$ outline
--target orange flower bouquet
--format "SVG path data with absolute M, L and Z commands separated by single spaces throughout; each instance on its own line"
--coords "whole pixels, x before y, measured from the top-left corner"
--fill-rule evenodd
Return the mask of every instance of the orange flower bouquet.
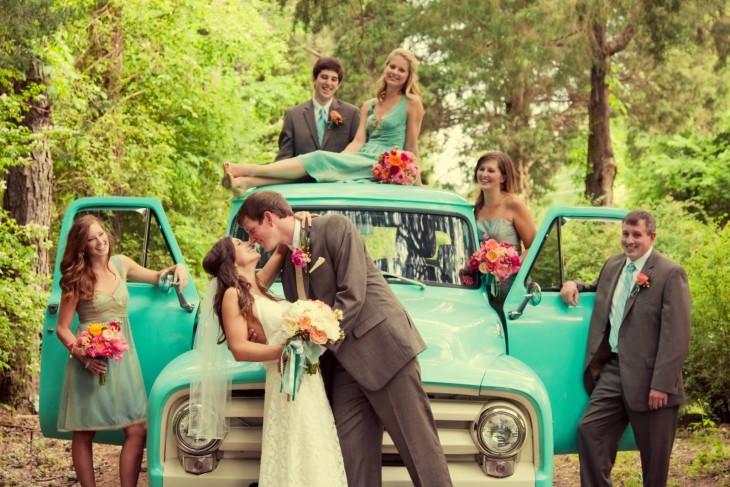
M 377 160 L 372 169 L 372 173 L 375 179 L 383 183 L 407 185 L 413 185 L 418 179 L 420 168 L 416 158 L 414 154 L 410 152 L 401 150 L 396 147 L 377 156 Z

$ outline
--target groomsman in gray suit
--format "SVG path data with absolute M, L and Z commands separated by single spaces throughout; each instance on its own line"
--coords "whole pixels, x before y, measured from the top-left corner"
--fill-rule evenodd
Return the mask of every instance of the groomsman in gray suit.
M 563 286 L 560 294 L 564 303 L 577 305 L 579 292 L 595 292 L 595 303 L 590 324 L 584 373 L 584 384 L 590 395 L 590 401 L 578 427 L 581 486 L 611 486 L 610 472 L 615 461 L 619 439 L 630 423 L 640 452 L 644 487 L 664 487 L 667 483 L 670 457 L 676 429 L 679 405 L 684 402 L 682 370 L 689 346 L 691 300 L 686 273 L 682 267 L 653 249 L 656 232 L 656 223 L 651 213 L 641 210 L 629 212 L 623 219 L 621 241 L 623 253 L 612 256 L 604 265 L 596 281 L 592 285 L 568 280 Z
M 389 433 L 410 475 L 413 485 L 419 487 L 448 487 L 452 485 L 447 463 L 438 435 L 429 400 L 422 386 L 417 355 L 427 347 L 407 313 L 366 251 L 365 244 L 352 222 L 342 215 L 334 214 L 314 218 L 309 229 L 302 228 L 284 197 L 274 191 L 260 190 L 248 196 L 238 211 L 236 220 L 254 242 L 270 252 L 283 244 L 310 254 L 310 262 L 305 270 L 296 269 L 288 252 L 282 272 L 282 283 L 287 300 L 318 299 L 343 312 L 341 326 L 345 333 L 344 341 L 327 347 L 333 358 L 332 405 L 349 487 L 376 487 L 381 485 L 383 429 Z
M 312 80 L 314 91 L 313 98 L 286 110 L 282 130 L 279 137 L 279 151 L 275 159 L 277 161 L 320 150 L 340 152 L 352 141 L 358 129 L 360 116 L 358 107 L 334 98 L 344 78 L 344 71 L 340 62 L 335 58 L 323 57 L 315 63 L 312 74 Z

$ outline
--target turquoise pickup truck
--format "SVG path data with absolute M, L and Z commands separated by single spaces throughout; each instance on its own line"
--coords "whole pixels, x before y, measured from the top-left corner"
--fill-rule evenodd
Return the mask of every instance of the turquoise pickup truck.
M 292 184 L 268 187 L 283 194 L 295 209 L 320 213 L 339 212 L 351 219 L 363 236 L 370 254 L 411 316 L 429 348 L 419 356 L 424 385 L 429 397 L 455 486 L 553 486 L 553 455 L 576 451 L 575 427 L 588 399 L 582 385 L 584 352 L 594 295 L 587 292 L 574 309 L 559 300 L 559 287 L 567 278 L 595 279 L 605 256 L 619 251 L 620 221 L 626 211 L 606 208 L 552 208 L 545 215 L 533 244 L 504 303 L 505 322 L 490 305 L 483 278 L 463 279 L 463 267 L 480 242 L 470 202 L 452 192 L 430 188 L 361 183 Z M 259 468 L 265 372 L 259 363 L 238 363 L 233 369 L 232 401 L 227 411 L 232 428 L 225 439 L 207 442 L 187 435 L 189 404 L 189 380 L 196 372 L 190 357 L 201 299 L 193 285 L 180 292 L 167 286 L 129 284 L 131 322 L 149 396 L 147 454 L 149 486 L 256 486 Z M 74 218 L 90 212 L 103 218 L 118 242 L 116 249 L 148 267 L 161 268 L 185 261 L 158 199 L 144 198 L 91 197 L 78 200 L 69 207 L 62 224 L 52 288 L 45 315 L 41 365 L 40 422 L 46 437 L 70 438 L 56 430 L 56 418 L 67 353 L 54 335 L 60 298 L 59 269 L 65 238 Z M 410 486 L 409 477 L 387 433 L 383 444 L 383 486 Z M 228 235 L 246 239 L 233 218 L 244 198 L 231 202 Z M 97 442 L 120 443 L 120 432 L 98 432 Z M 273 292 L 283 296 L 277 284 Z

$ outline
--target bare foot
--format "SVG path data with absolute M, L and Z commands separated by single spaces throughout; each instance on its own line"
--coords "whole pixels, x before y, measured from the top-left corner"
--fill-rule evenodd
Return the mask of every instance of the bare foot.
M 235 185 L 234 178 L 229 172 L 225 172 L 221 181 L 221 185 L 225 188 L 228 189 L 232 189 Z
M 232 181 L 231 188 L 230 188 L 233 192 L 235 198 L 240 198 L 251 188 L 255 186 L 251 183 L 250 178 L 246 177 L 231 177 Z
M 224 164 L 224 172 L 231 174 L 234 177 L 241 177 L 254 176 L 251 168 L 256 165 L 246 164 L 239 164 L 231 163 L 226 161 Z

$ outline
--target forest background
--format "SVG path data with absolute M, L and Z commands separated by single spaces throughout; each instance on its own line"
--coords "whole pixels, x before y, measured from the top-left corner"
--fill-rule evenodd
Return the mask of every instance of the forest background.
M 9 409 L 31 411 L 38 372 L 38 347 L 61 217 L 70 201 L 88 195 L 152 196 L 161 198 L 192 273 L 200 278 L 202 255 L 224 231 L 230 196 L 219 187 L 222 160 L 272 162 L 284 109 L 311 97 L 311 65 L 319 55 L 335 55 L 347 69 L 338 97 L 357 105 L 371 97 L 388 53 L 398 45 L 411 49 L 421 61 L 419 73 L 426 112 L 420 143 L 425 179 L 430 186 L 447 187 L 473 199 L 472 170 L 479 153 L 496 148 L 510 153 L 518 169 L 521 192 L 539 222 L 548 205 L 596 205 L 651 208 L 659 219 L 657 247 L 687 268 L 693 297 L 691 354 L 686 366 L 686 388 L 704 425 L 730 420 L 730 286 L 725 283 L 730 259 L 730 85 L 730 0 L 269 0 L 0 0 L 0 240 L 0 404 Z

